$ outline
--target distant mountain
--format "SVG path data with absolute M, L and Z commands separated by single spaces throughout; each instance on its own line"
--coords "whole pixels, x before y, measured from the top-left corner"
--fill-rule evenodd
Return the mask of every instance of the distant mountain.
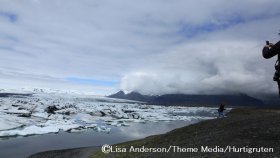
M 164 95 L 156 96 L 143 95 L 137 92 L 133 92 L 126 94 L 122 91 L 120 91 L 115 94 L 113 94 L 107 97 L 114 98 L 125 99 L 138 101 L 145 102 L 149 104 L 171 105 L 206 105 L 204 106 L 211 105 L 218 105 L 222 103 L 224 103 L 228 105 L 243 106 L 255 106 L 264 105 L 263 101 L 260 100 L 249 96 L 245 94 L 233 95 L 198 95 L 176 94 L 168 94 Z
M 113 94 L 107 97 L 113 98 L 124 99 L 137 101 L 146 102 L 152 102 L 154 100 L 154 96 L 144 95 L 141 94 L 137 92 L 133 92 L 126 94 L 122 91 L 120 91 L 115 94 Z
M 265 104 L 265 105 L 272 106 L 279 106 L 280 108 L 280 97 L 277 95 L 266 95 L 264 99 L 263 100 Z

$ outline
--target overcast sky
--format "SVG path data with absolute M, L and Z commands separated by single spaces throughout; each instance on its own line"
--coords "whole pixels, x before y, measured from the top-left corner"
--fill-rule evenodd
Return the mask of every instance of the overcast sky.
M 276 43 L 280 38 L 278 34 L 280 29 L 280 0 L 237 0 L 233 1 L 217 0 L 105 0 L 0 0 L 0 87 L 7 88 L 20 88 L 33 87 L 76 90 L 104 95 L 116 92 L 121 89 L 127 92 L 136 91 L 146 94 L 165 94 L 170 93 L 203 94 L 245 93 L 253 95 L 260 93 L 277 93 L 277 85 L 272 80 L 276 57 L 268 60 L 262 58 L 261 51 L 266 39 Z

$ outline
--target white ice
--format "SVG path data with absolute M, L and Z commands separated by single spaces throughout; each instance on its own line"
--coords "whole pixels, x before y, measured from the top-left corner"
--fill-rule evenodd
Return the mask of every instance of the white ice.
M 169 106 L 146 105 L 140 102 L 131 101 L 119 99 L 114 99 L 103 97 L 70 93 L 56 93 L 52 91 L 47 93 L 43 90 L 34 90 L 32 96 L 13 96 L 0 98 L 0 136 L 13 136 L 22 135 L 20 136 L 39 134 L 52 133 L 56 133 L 60 131 L 76 132 L 91 128 L 92 128 L 98 131 L 106 132 L 110 132 L 110 126 L 128 126 L 132 122 L 146 122 L 150 121 L 154 122 L 161 121 L 169 121 L 180 120 L 189 121 L 196 120 L 211 119 L 215 117 L 217 112 L 217 108 L 201 107 L 191 107 Z M 46 109 L 51 106 L 53 106 L 58 109 L 49 113 Z

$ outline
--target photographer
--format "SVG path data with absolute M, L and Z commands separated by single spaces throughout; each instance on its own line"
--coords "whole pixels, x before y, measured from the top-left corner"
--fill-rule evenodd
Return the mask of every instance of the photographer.
M 278 83 L 279 95 L 280 97 L 280 63 L 279 65 L 280 59 L 280 41 L 279 41 L 275 44 L 269 43 L 269 41 L 267 41 L 266 44 L 263 49 L 262 54 L 263 52 L 263 57 L 267 59 L 271 58 L 276 55 L 278 55 L 278 59 L 275 64 L 275 69 L 276 71 L 274 75 L 273 80 L 277 82 Z

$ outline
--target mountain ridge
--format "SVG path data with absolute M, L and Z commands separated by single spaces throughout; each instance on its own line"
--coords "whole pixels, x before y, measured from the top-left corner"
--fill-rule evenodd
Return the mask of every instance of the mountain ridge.
M 211 95 L 189 94 L 167 94 L 154 96 L 148 95 L 141 95 L 143 94 L 137 92 L 133 92 L 126 94 L 122 91 L 120 91 L 116 93 L 108 96 L 106 97 L 115 98 L 133 100 L 138 101 L 145 102 L 148 104 L 170 105 L 190 105 L 188 106 L 197 105 L 218 105 L 222 103 L 229 105 L 236 106 L 261 106 L 265 103 L 261 100 L 250 96 L 245 94 L 231 95 L 226 94 L 214 95 L 215 94 Z

